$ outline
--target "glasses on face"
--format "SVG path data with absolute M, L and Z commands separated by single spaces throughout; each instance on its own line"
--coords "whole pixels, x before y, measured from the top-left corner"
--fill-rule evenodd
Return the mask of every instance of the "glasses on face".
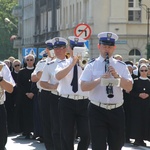
M 140 70 L 140 72 L 147 72 L 149 70 Z
M 14 67 L 19 67 L 20 65 L 21 64 L 18 64 L 14 65 Z
M 26 59 L 26 61 L 33 61 L 33 59 Z

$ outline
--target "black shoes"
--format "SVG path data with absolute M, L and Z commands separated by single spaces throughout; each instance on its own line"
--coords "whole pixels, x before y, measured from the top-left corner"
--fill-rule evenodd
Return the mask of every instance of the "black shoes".
M 27 135 L 26 134 L 25 139 L 30 139 L 31 138 L 30 135 L 31 134 Z
M 125 143 L 131 143 L 130 139 L 127 139 L 126 138 Z
M 28 133 L 24 135 L 25 137 L 25 139 L 33 139 L 33 135 L 30 133 Z
M 43 141 L 43 137 L 37 137 L 36 140 L 41 143 L 45 142 Z
M 135 143 L 134 141 L 133 145 L 138 146 L 145 146 L 146 148 L 146 144 L 143 140 L 139 141 L 135 140 Z

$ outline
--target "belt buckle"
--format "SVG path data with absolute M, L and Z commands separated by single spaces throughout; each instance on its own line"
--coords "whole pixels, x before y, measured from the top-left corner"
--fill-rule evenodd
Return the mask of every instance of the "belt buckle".
M 78 95 L 74 95 L 74 99 L 77 100 L 78 100 Z
M 107 110 L 110 110 L 114 108 L 114 105 L 111 105 L 107 104 L 106 107 Z
M 0 101 L 0 105 L 4 104 L 4 102 L 2 101 Z
M 111 110 L 111 105 L 107 104 L 106 107 L 107 110 Z

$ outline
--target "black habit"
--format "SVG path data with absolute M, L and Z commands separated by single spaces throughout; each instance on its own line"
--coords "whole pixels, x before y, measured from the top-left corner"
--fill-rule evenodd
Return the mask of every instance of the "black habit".
M 132 101 L 131 116 L 131 128 L 130 132 L 131 134 L 131 138 L 139 140 L 149 140 L 150 138 L 150 131 L 149 133 L 150 127 L 150 96 L 148 98 L 144 99 L 140 98 L 139 95 L 141 93 L 146 93 L 150 95 L 150 83 L 150 79 L 143 79 L 139 77 L 139 78 L 134 79 L 133 89 L 132 89 L 131 93 L 133 97 Z
M 34 68 L 32 69 L 23 68 L 18 74 L 17 84 L 18 88 L 19 95 L 19 99 L 21 103 L 21 111 L 23 112 L 21 112 L 23 116 L 23 131 L 24 135 L 29 135 L 33 130 L 33 99 L 29 99 L 26 95 L 26 93 L 31 93 L 31 83 L 32 85 L 31 79 L 31 75 L 34 70 Z

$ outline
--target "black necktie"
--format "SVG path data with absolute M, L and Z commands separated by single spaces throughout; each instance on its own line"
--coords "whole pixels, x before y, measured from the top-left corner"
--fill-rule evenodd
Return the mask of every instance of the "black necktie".
M 73 74 L 73 78 L 71 83 L 72 89 L 72 90 L 75 94 L 78 90 L 78 74 L 77 65 L 74 66 Z
M 112 98 L 114 96 L 113 93 L 113 86 L 108 85 L 107 87 L 106 85 L 106 91 L 108 95 L 109 98 Z M 108 70 L 109 62 L 109 58 L 107 61 L 105 58 L 104 62 L 105 60 L 105 72 L 106 72 L 110 71 Z
M 108 64 L 106 63 L 108 63 L 106 59 L 104 60 L 105 62 L 105 72 L 108 72 Z M 106 86 L 106 91 L 108 91 L 108 86 Z
M 106 60 L 104 60 L 105 64 L 105 72 L 109 72 L 108 71 L 109 60 L 104 59 Z

